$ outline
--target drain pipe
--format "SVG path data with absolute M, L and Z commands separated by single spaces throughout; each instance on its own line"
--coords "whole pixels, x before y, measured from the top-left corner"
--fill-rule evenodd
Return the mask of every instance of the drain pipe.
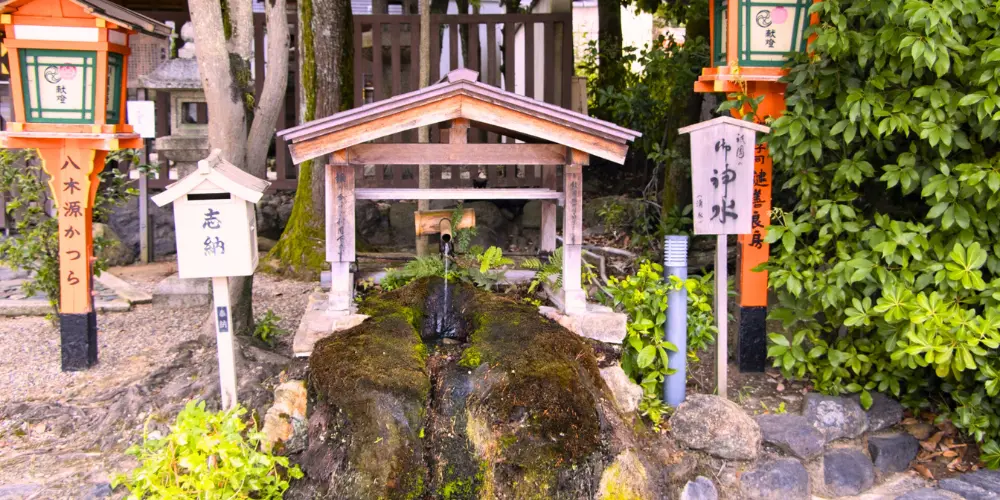
M 453 251 L 452 244 L 452 221 L 447 218 L 442 218 L 439 223 L 439 230 L 440 236 L 439 243 L 440 247 L 439 248 L 443 257 L 450 257 Z
M 668 293 L 668 303 L 666 331 L 666 339 L 677 347 L 677 352 L 668 352 L 668 366 L 676 371 L 672 374 L 666 376 L 664 384 L 664 400 L 668 405 L 676 407 L 684 401 L 686 388 L 687 324 L 687 295 L 686 288 L 682 287 L 678 290 L 673 290 Z M 676 276 L 682 280 L 686 280 L 688 276 L 688 249 L 689 237 L 681 235 L 669 235 L 665 237 L 664 256 L 664 278 L 669 282 L 671 276 Z

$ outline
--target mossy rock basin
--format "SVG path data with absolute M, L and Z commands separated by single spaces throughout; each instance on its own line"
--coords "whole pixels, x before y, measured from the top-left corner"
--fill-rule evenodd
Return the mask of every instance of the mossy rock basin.
M 301 463 L 307 478 L 295 483 L 285 498 L 389 499 L 558 498 L 666 498 L 667 475 L 656 472 L 663 466 L 661 438 L 645 429 L 633 416 L 619 413 L 600 375 L 592 347 L 570 332 L 540 316 L 535 308 L 466 285 L 425 279 L 398 290 L 368 298 L 360 309 L 371 318 L 358 326 L 318 342 L 309 361 L 310 415 L 307 451 L 292 459 Z

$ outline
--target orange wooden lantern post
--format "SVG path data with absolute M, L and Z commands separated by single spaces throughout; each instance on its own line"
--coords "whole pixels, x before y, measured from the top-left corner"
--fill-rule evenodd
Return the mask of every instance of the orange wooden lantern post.
M 744 93 L 752 97 L 765 96 L 757 111 L 757 119 L 760 124 L 768 117 L 778 118 L 785 110 L 785 84 L 777 81 L 787 73 L 782 68 L 789 53 L 806 50 L 805 31 L 811 21 L 808 11 L 814 0 L 709 0 L 712 66 L 705 69 L 695 85 L 695 92 Z M 756 145 L 753 197 L 752 233 L 739 236 L 738 290 L 739 296 L 738 363 L 741 371 L 760 372 L 766 367 L 766 324 L 768 293 L 768 275 L 766 271 L 754 272 L 755 268 L 769 259 L 769 246 L 765 241 L 771 207 L 772 185 L 772 161 L 766 145 Z
M 63 371 L 86 369 L 97 362 L 97 329 L 92 293 L 92 208 L 107 153 L 116 149 L 142 147 L 142 140 L 125 121 L 126 90 L 129 36 L 139 31 L 156 36 L 170 36 L 170 27 L 103 0 L 0 0 L 0 21 L 7 36 L 3 43 L 8 49 L 14 118 L 0 137 L 0 145 L 7 148 L 36 149 L 47 174 L 59 220 L 61 360 Z

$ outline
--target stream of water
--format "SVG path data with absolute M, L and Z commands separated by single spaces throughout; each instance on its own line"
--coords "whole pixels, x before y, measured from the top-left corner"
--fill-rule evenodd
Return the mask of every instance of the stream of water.
M 442 243 L 442 251 L 444 262 L 445 271 L 444 286 L 444 294 L 442 306 L 442 310 L 437 312 L 437 333 L 440 338 L 450 338 L 456 336 L 455 328 L 451 321 L 450 306 L 450 298 L 448 277 L 450 268 L 450 257 L 451 243 L 446 241 Z

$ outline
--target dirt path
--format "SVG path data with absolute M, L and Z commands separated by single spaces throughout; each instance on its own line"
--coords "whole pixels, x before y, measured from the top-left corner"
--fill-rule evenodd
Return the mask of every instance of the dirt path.
M 138 305 L 128 312 L 99 315 L 99 364 L 85 372 L 63 373 L 59 366 L 59 337 L 57 328 L 43 318 L 0 318 L 0 396 L 0 498 L 100 498 L 109 493 L 106 486 L 113 474 L 135 465 L 123 451 L 141 438 L 143 425 L 163 430 L 188 399 L 201 398 L 213 403 L 218 395 L 214 332 L 206 327 L 208 308 L 169 309 L 151 305 Z M 288 366 L 291 340 L 288 334 L 272 349 L 242 338 L 238 355 L 241 400 L 252 408 L 267 407 L 277 374 Z M 282 318 L 278 326 L 294 332 L 314 284 L 258 275 L 255 279 L 254 302 L 257 317 L 270 310 Z M 113 273 L 139 288 L 151 293 L 157 282 L 175 271 L 173 262 L 113 269 Z

